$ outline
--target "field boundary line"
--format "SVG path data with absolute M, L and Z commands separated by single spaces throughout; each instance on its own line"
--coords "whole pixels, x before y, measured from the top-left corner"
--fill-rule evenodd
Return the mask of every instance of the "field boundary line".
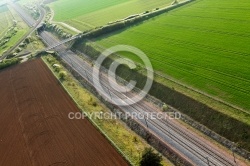
M 103 131 L 92 118 L 88 116 L 88 114 L 84 114 L 87 115 L 87 118 L 100 132 L 112 145 L 122 156 L 130 165 L 134 165 L 136 164 L 132 162 L 122 151 L 116 144 L 106 133 L 106 132 Z M 76 100 L 67 89 L 58 78 L 56 74 L 53 71 L 51 67 L 46 61 L 45 59 L 41 58 L 46 65 L 50 70 L 51 72 L 54 76 L 60 83 L 60 84 L 66 92 L 74 102 L 77 106 L 79 109 L 79 111 L 85 113 L 85 112 L 81 107 Z M 71 74 L 71 73 L 66 70 L 67 72 Z

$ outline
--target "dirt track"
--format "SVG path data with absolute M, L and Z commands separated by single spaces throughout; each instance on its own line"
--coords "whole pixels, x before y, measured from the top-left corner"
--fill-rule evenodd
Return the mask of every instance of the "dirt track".
M 57 81 L 47 68 L 45 64 L 40 60 L 34 60 L 0 72 L 0 92 L 1 96 L 0 105 L 0 166 L 11 165 L 23 165 L 27 166 L 32 165 L 95 165 L 106 165 L 110 166 L 127 165 L 127 163 L 109 143 L 95 128 L 88 120 L 71 120 L 67 117 L 69 112 L 78 112 L 77 108 L 68 95 L 66 94 Z

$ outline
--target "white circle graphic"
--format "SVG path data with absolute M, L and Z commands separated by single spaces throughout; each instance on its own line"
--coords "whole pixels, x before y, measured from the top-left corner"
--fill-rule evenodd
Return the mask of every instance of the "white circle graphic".
M 119 45 L 115 46 L 105 50 L 98 58 L 95 63 L 93 70 L 92 77 L 93 75 L 93 82 L 95 87 L 100 94 L 104 95 L 104 97 L 114 104 L 121 106 L 126 106 L 134 104 L 138 102 L 144 98 L 147 94 L 151 88 L 153 82 L 154 76 L 153 68 L 151 63 L 146 54 L 137 48 L 133 47 L 134 46 L 122 45 Z M 108 71 L 108 75 L 101 75 L 104 79 L 100 80 L 100 74 L 101 66 L 105 59 L 116 52 L 128 52 L 132 53 L 140 58 L 146 67 L 147 73 L 147 79 L 143 89 L 138 93 L 133 93 L 132 97 L 131 98 L 126 95 L 126 94 L 131 93 L 132 89 L 136 86 L 136 81 L 132 80 L 125 86 L 123 86 L 116 82 L 116 76 L 115 74 L 117 69 L 121 64 L 125 64 L 131 68 L 137 67 L 135 63 L 129 59 L 125 58 L 119 58 L 114 60 L 110 66 Z

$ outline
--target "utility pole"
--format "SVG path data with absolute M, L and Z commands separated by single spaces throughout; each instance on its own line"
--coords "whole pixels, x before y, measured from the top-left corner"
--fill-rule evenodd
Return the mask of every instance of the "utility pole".
M 237 164 L 234 151 L 236 149 L 235 144 L 234 142 L 233 145 L 231 148 L 232 151 L 235 164 L 237 166 Z
M 210 162 L 208 157 L 206 157 L 208 165 L 209 166 L 210 166 Z
M 112 101 L 112 98 L 109 88 L 107 88 L 111 99 Z
M 69 58 L 71 65 L 73 71 L 74 66 L 73 65 L 72 59 L 70 58 Z
M 148 125 L 146 118 L 144 116 L 144 118 L 147 128 L 149 128 Z
M 87 78 L 88 80 L 89 81 L 90 81 L 87 73 L 86 70 L 84 70 Z

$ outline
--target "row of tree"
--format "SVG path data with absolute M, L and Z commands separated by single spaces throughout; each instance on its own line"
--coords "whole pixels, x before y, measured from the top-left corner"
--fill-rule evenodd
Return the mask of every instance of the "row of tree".
M 0 43 L 0 47 L 5 45 L 5 44 L 9 42 L 10 38 L 12 38 L 17 32 L 16 24 L 17 26 L 15 19 L 13 22 L 13 26 L 8 29 L 8 30 L 2 38 L 1 37 Z
M 11 58 L 13 59 L 8 59 L 4 60 L 1 62 L 0 63 L 0 69 L 3 69 L 12 65 L 17 64 L 21 61 L 20 60 L 19 58 Z
M 94 38 L 122 29 L 126 28 L 135 24 L 137 24 L 144 21 L 161 14 L 165 12 L 167 12 L 176 8 L 192 1 L 192 0 L 181 3 L 174 3 L 172 6 L 160 9 L 161 8 L 157 8 L 151 11 L 145 11 L 144 13 L 140 14 L 132 15 L 120 20 L 117 20 L 113 22 L 109 22 L 109 23 L 103 26 L 97 27 L 95 29 L 88 31 L 84 31 L 82 34 L 81 32 L 81 37 L 76 41 L 76 45 L 77 44 L 81 42 L 87 38 Z
M 67 33 L 60 27 L 58 25 L 46 22 L 47 23 L 44 23 L 42 27 L 41 26 L 40 30 L 45 30 L 51 32 L 59 38 L 62 39 L 66 39 L 72 37 L 72 35 L 68 33 Z

